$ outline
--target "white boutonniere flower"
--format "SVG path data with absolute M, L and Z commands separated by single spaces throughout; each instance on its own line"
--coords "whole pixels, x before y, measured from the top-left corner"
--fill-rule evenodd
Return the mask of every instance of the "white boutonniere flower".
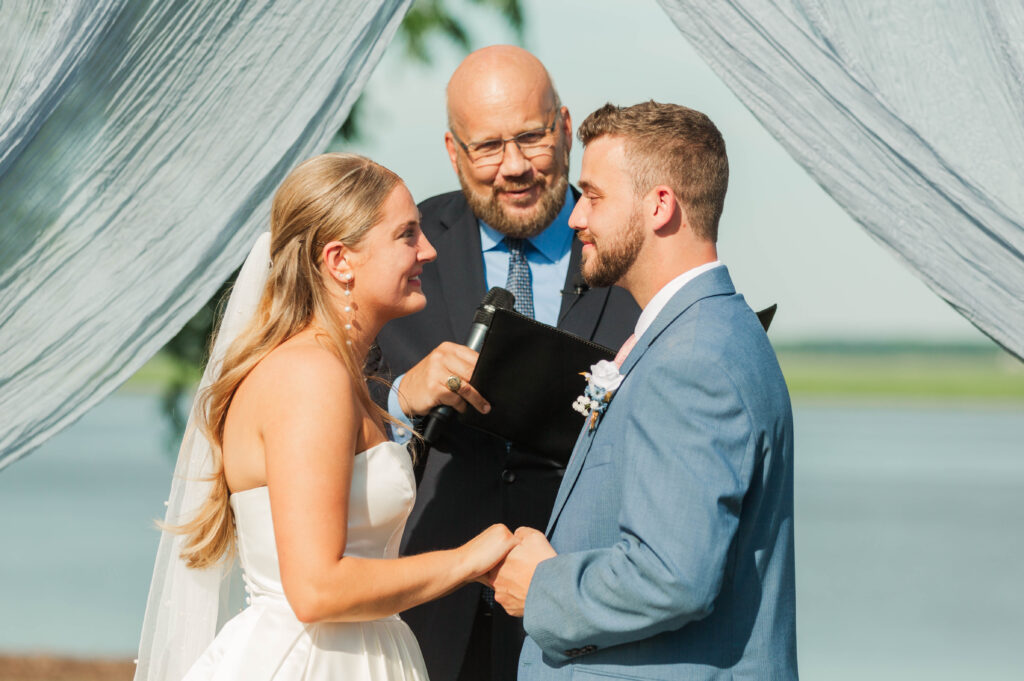
M 624 376 L 619 373 L 618 365 L 611 361 L 603 360 L 592 366 L 590 372 L 581 372 L 588 382 L 583 394 L 577 397 L 576 401 L 572 404 L 574 410 L 589 418 L 589 430 L 596 428 L 599 418 L 607 408 L 614 393 L 623 381 Z

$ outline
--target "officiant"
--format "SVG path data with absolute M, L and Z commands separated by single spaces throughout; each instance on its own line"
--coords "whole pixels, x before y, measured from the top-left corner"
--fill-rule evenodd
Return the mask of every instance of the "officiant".
M 502 286 L 516 295 L 515 311 L 608 347 L 617 349 L 631 332 L 640 311 L 624 289 L 587 287 L 580 276 L 581 245 L 567 224 L 579 194 L 567 179 L 573 128 L 568 108 L 562 105 L 547 70 L 535 56 L 515 46 L 493 46 L 471 53 L 454 72 L 447 86 L 448 124 L 443 140 L 461 189 L 424 200 L 420 205 L 423 231 L 438 252 L 437 261 L 426 265 L 420 279 L 428 304 L 422 312 L 390 322 L 378 336 L 383 373 L 395 379 L 388 406 L 393 415 L 407 419 L 423 416 L 437 403 L 451 404 L 460 410 L 485 408 L 486 400 L 468 384 L 477 354 L 463 345 L 479 302 L 489 287 Z M 403 538 L 402 553 L 409 554 L 453 547 L 493 522 L 544 529 L 568 458 L 541 454 L 528 447 L 454 423 L 428 453 L 416 504 Z M 520 622 L 495 605 L 490 590 L 475 584 L 402 614 L 418 638 L 433 681 L 514 680 L 524 633 Z

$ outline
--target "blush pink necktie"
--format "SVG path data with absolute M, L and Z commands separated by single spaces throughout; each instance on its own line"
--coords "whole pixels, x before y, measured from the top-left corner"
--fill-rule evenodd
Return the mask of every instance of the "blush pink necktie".
M 632 333 L 626 340 L 621 347 L 613 360 L 616 365 L 621 368 L 622 365 L 626 358 L 637 342 L 637 337 Z

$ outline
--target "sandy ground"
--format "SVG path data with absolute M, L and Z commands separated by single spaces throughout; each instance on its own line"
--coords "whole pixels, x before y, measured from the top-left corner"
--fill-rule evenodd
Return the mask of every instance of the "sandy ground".
M 0 655 L 0 681 L 131 681 L 136 667 L 132 660 L 66 658 L 42 655 L 30 656 Z

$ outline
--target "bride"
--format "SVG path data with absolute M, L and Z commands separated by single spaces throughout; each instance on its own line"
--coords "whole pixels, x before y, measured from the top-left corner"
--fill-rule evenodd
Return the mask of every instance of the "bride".
M 273 199 L 269 250 L 257 243 L 241 275 L 220 332 L 208 370 L 194 414 L 201 435 L 180 456 L 196 460 L 199 447 L 209 472 L 206 497 L 190 515 L 172 488 L 172 504 L 182 507 L 184 521 L 173 526 L 175 555 L 162 544 L 148 607 L 136 680 L 184 678 L 188 681 L 240 679 L 427 679 L 416 640 L 396 613 L 447 593 L 486 574 L 517 542 L 505 526 L 494 525 L 457 549 L 398 558 L 398 544 L 416 492 L 407 449 L 389 440 L 385 424 L 391 418 L 371 400 L 361 367 L 377 333 L 387 321 L 425 307 L 418 274 L 437 255 L 419 228 L 419 212 L 407 188 L 394 173 L 364 157 L 348 154 L 324 154 L 300 164 L 283 182 Z M 209 570 L 218 575 L 237 551 L 249 603 L 208 642 L 209 608 L 216 610 L 221 580 L 204 577 Z M 235 299 L 247 288 L 254 304 L 240 323 Z M 179 465 L 177 485 L 197 482 Z M 197 637 L 206 648 L 197 657 Z

